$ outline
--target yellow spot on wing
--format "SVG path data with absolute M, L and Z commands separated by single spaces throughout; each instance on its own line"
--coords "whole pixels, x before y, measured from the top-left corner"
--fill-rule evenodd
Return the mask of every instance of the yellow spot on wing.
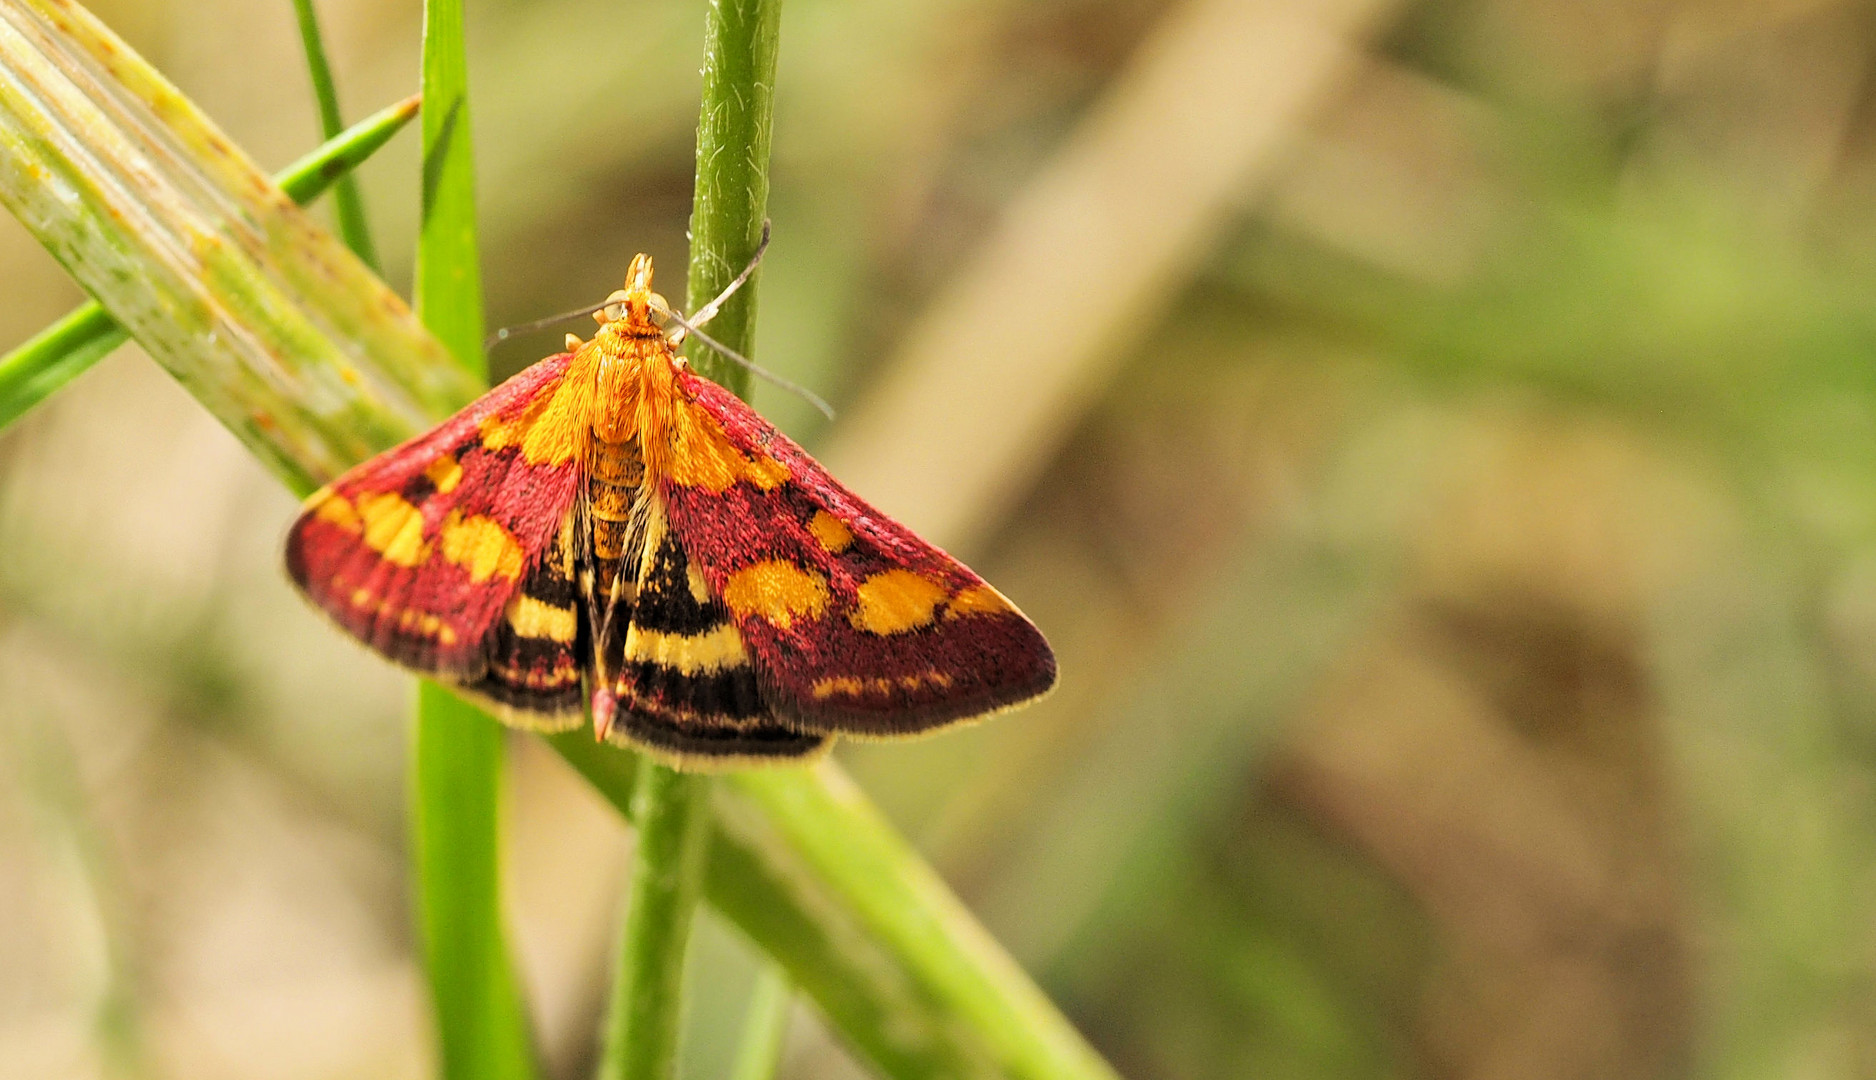
M 416 566 L 428 557 L 429 551 L 422 537 L 423 523 L 421 511 L 396 493 L 363 494 L 357 501 L 357 512 L 362 521 L 364 543 L 388 562 L 407 568 Z
M 811 695 L 820 701 L 834 696 L 857 697 L 872 695 L 885 697 L 897 690 L 915 691 L 927 683 L 941 689 L 949 687 L 954 680 L 946 673 L 933 669 L 924 672 L 901 676 L 896 679 L 882 678 L 861 679 L 849 676 L 828 677 L 816 681 L 810 688 Z
M 466 568 L 473 583 L 482 583 L 497 573 L 512 581 L 520 577 L 525 559 L 521 546 L 500 524 L 491 518 L 480 515 L 463 518 L 459 512 L 452 512 L 440 529 L 439 538 L 442 555 L 447 561 Z
M 577 635 L 577 617 L 573 609 L 550 604 L 525 593 L 518 593 L 509 603 L 506 616 L 513 631 L 522 637 L 551 640 L 563 644 L 573 644 Z
M 981 583 L 961 591 L 948 602 L 944 616 L 947 620 L 971 614 L 991 614 L 1013 612 L 1015 607 L 989 584 Z
M 748 457 L 733 445 L 717 420 L 700 407 L 673 394 L 678 403 L 669 419 L 670 454 L 668 467 L 671 480 L 680 485 L 705 489 L 713 494 L 721 494 L 739 481 L 748 483 L 760 490 L 770 490 L 790 480 L 792 473 L 783 463 L 759 451 Z
M 852 544 L 853 535 L 845 523 L 826 510 L 819 510 L 808 523 L 808 529 L 823 548 L 830 553 L 840 553 Z
M 369 589 L 361 587 L 355 590 L 350 599 L 352 606 L 381 619 L 395 618 L 395 625 L 399 631 L 436 639 L 446 646 L 454 644 L 458 638 L 456 632 L 438 615 L 415 608 L 398 608 L 390 602 L 378 599 Z
M 687 561 L 686 568 L 687 585 L 692 598 L 699 606 L 708 604 L 712 598 L 707 583 L 696 565 Z
M 746 462 L 742 478 L 761 490 L 769 490 L 779 486 L 792 478 L 790 470 L 778 460 L 763 454 L 758 454 L 754 459 Z
M 583 674 L 581 668 L 564 656 L 558 659 L 554 668 L 544 671 L 505 661 L 491 662 L 488 670 L 504 681 L 530 689 L 543 691 L 561 689 L 579 682 Z
M 812 695 L 818 699 L 824 699 L 839 694 L 843 696 L 860 696 L 866 688 L 866 682 L 857 678 L 843 676 L 826 678 L 816 681 L 811 688 Z
M 435 459 L 426 467 L 424 474 L 432 483 L 439 493 L 448 494 L 454 490 L 462 478 L 463 468 L 453 456 L 445 454 Z
M 736 572 L 725 583 L 722 600 L 738 617 L 757 616 L 785 630 L 798 618 L 813 620 L 820 618 L 825 611 L 829 596 L 826 580 L 819 575 L 788 563 L 772 560 L 754 564 Z
M 594 373 L 597 362 L 594 350 L 584 347 L 577 352 L 558 383 L 538 389 L 533 399 L 517 414 L 505 418 L 495 415 L 483 419 L 480 428 L 483 445 L 492 451 L 518 446 L 528 464 L 558 466 L 577 458 L 588 440 L 594 399 Z
M 938 604 L 946 597 L 948 590 L 943 586 L 909 570 L 895 569 L 869 577 L 858 586 L 856 604 L 849 616 L 855 628 L 880 635 L 900 633 L 931 623 Z
M 332 493 L 328 490 L 314 497 L 316 519 L 333 525 L 347 532 L 356 534 L 362 531 L 363 525 L 351 502 L 343 496 Z
M 627 660 L 650 662 L 691 676 L 747 665 L 748 660 L 741 638 L 734 626 L 724 623 L 704 633 L 691 635 L 654 631 L 635 626 L 629 630 L 624 646 L 624 656 Z

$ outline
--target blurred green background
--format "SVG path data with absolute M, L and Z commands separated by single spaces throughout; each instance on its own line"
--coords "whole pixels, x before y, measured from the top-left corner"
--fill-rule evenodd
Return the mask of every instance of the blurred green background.
M 789 0 L 782 23 L 770 257 L 762 273 L 759 359 L 838 404 L 837 423 L 762 385 L 756 402 L 862 494 L 968 560 L 1037 619 L 1060 652 L 1062 689 L 1038 707 L 916 744 L 842 745 L 841 759 L 1122 1073 L 1133 1078 L 1820 1078 L 1876 1076 L 1876 6 L 1832 0 L 894 0 Z M 428 1072 L 427 1020 L 407 911 L 403 778 L 409 683 L 304 609 L 277 566 L 292 503 L 234 440 L 134 348 L 126 348 L 0 439 L 0 1077 L 416 1078 Z M 653 252 L 677 296 L 690 191 L 703 9 L 669 0 L 479 0 L 468 7 L 490 324 L 516 323 L 604 296 L 636 250 Z M 515 739 L 507 873 L 518 957 L 553 1076 L 589 1072 L 629 835 L 553 753 Z M 272 170 L 320 141 L 288 0 L 108 0 L 92 7 Z M 418 5 L 320 0 L 348 119 L 416 86 Z M 732 929 L 706 916 L 694 947 L 686 1077 L 725 1075 L 756 960 Z M 0 222 L 0 340 L 19 341 L 80 299 L 59 268 L 9 219 Z M 407 287 L 418 190 L 415 138 L 405 135 L 361 173 L 390 281 Z M 788 1039 L 786 1077 L 865 1075 L 802 1007 Z M 558 330 L 502 346 L 499 375 L 557 347 Z

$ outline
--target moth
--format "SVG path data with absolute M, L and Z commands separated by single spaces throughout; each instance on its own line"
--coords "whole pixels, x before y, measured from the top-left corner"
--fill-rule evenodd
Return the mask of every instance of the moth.
M 968 568 L 858 498 L 735 395 L 690 369 L 658 317 L 677 317 L 652 289 L 652 261 L 641 253 L 631 264 L 626 284 L 595 314 L 597 333 L 525 369 L 435 428 L 361 464 L 309 498 L 286 539 L 285 565 L 296 587 L 342 629 L 391 661 L 448 683 L 508 723 L 546 731 L 576 729 L 589 712 L 596 735 L 688 770 L 802 760 L 827 751 L 836 737 L 904 737 L 1003 711 L 1045 694 L 1057 679 L 1054 657 L 1042 634 L 1012 603 Z

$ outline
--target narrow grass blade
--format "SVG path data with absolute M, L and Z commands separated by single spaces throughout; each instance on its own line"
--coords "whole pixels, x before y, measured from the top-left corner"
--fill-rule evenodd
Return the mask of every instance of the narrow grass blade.
M 447 1080 L 523 1080 L 537 1075 L 529 1031 L 507 949 L 499 896 L 499 807 L 504 735 L 495 720 L 431 682 L 419 689 L 412 762 L 418 906 L 437 1024 L 441 1074 Z M 448 348 L 460 369 L 479 383 L 486 382 L 471 140 L 461 0 L 426 0 L 422 64 L 423 191 L 414 291 L 422 321 Z
M 128 339 L 128 334 L 93 300 L 63 316 L 0 359 L 0 429 L 5 427 L 91 367 Z
M 793 996 L 793 987 L 785 972 L 772 962 L 760 968 L 750 1002 L 742 1040 L 729 1080 L 773 1080 L 784 1049 Z
M 329 140 L 337 137 L 344 127 L 335 84 L 327 58 L 313 0 L 294 0 L 305 55 L 321 121 L 322 137 Z M 339 178 L 335 185 L 334 200 L 340 235 L 350 250 L 376 272 L 379 265 L 367 222 L 362 196 L 355 179 L 348 175 Z
M 95 300 L 86 302 L 0 359 L 0 429 L 8 425 L 121 345 L 129 336 Z M 275 175 L 274 180 L 288 197 L 303 205 L 313 200 L 379 149 L 417 115 L 420 96 L 414 95 L 367 118 Z
M 710 832 L 708 777 L 682 774 L 644 758 L 635 791 L 632 817 L 638 834 L 599 1080 L 670 1080 L 676 1073 L 682 978 L 692 920 L 700 894 Z
M 461 366 L 485 383 L 488 372 L 482 346 L 484 334 L 466 62 L 463 50 L 461 0 L 425 0 L 422 85 L 423 100 L 422 125 L 423 151 L 420 228 L 413 291 L 425 325 L 442 340 Z
M 523 1080 L 537 1075 L 529 1031 L 502 930 L 499 896 L 498 787 L 503 761 L 501 734 L 488 716 L 431 681 L 418 682 L 411 793 L 418 914 L 436 1015 L 439 1074 L 445 1080 Z

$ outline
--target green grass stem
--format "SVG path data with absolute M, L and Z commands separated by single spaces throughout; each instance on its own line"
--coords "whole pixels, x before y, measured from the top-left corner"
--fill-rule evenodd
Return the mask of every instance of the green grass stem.
M 780 0 L 718 0 L 707 7 L 702 102 L 698 132 L 688 287 L 687 310 L 695 311 L 715 298 L 745 267 L 757 249 L 767 209 Z M 759 272 L 718 313 L 708 329 L 713 339 L 752 358 Z M 746 398 L 751 377 L 745 369 L 718 358 L 713 350 L 693 338 L 687 352 L 698 371 Z
M 335 82 L 328 62 L 313 0 L 294 0 L 304 51 L 320 117 L 322 138 L 329 140 L 337 137 L 344 128 Z M 355 178 L 348 174 L 337 179 L 333 193 L 339 234 L 350 250 L 375 271 L 380 268 L 368 224 L 361 192 Z
M 418 909 L 437 1027 L 441 1076 L 446 1080 L 524 1080 L 537 1074 L 526 1017 L 509 959 L 499 897 L 499 809 L 504 750 L 501 726 L 481 711 L 426 680 L 417 694 L 412 785 Z M 422 63 L 423 188 L 414 291 L 419 317 L 478 383 L 486 383 L 471 137 L 461 0 L 426 0 Z
M 537 1075 L 528 1026 L 502 932 L 498 860 L 499 784 L 503 762 L 502 736 L 492 719 L 432 681 L 419 680 L 412 762 L 411 807 L 418 914 L 436 1019 L 439 1076 L 447 1080 L 526 1080 Z

